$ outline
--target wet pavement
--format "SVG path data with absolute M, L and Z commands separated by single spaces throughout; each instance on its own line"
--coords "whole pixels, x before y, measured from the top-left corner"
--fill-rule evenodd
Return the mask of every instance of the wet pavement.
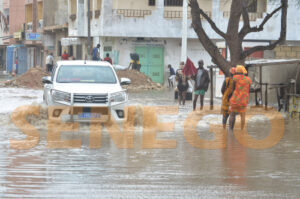
M 21 140 L 25 139 L 25 135 L 13 124 L 10 118 L 12 112 L 21 105 L 36 105 L 42 103 L 42 91 L 11 88 L 0 88 L 1 95 L 0 124 L 1 128 L 0 141 L 0 198 L 215 198 L 300 198 L 300 122 L 286 118 L 284 122 L 285 126 L 283 138 L 274 146 L 266 149 L 253 149 L 243 146 L 236 138 L 232 132 L 228 132 L 221 144 L 223 148 L 215 149 L 197 148 L 192 142 L 198 139 L 186 133 L 192 131 L 191 122 L 186 121 L 191 116 L 201 119 L 195 122 L 196 134 L 206 140 L 214 140 L 214 134 L 209 131 L 221 131 L 221 117 L 219 110 L 213 111 L 206 110 L 202 112 L 198 111 L 193 115 L 190 101 L 183 107 L 176 109 L 177 102 L 173 98 L 173 93 L 169 91 L 157 91 L 134 93 L 130 94 L 130 105 L 143 109 L 141 105 L 154 106 L 172 106 L 176 113 L 168 114 L 167 109 L 157 116 L 159 122 L 174 122 L 174 130 L 156 134 L 157 139 L 170 141 L 170 145 L 159 144 L 151 148 L 144 147 L 150 141 L 144 136 L 146 131 L 142 127 L 142 122 L 138 122 L 134 130 L 134 141 L 133 148 L 119 149 L 106 128 L 102 131 L 101 148 L 91 149 L 90 144 L 90 139 L 97 139 L 91 136 L 88 125 L 80 125 L 79 131 L 62 133 L 62 139 L 81 139 L 81 147 L 73 149 L 52 149 L 48 147 L 47 139 L 49 139 L 46 120 L 32 117 L 29 121 L 39 130 L 40 140 L 36 147 L 25 150 L 18 150 L 10 148 L 10 139 Z M 248 131 L 254 138 L 263 140 L 275 128 L 264 113 L 257 110 L 249 114 Z M 138 111 L 135 120 L 142 120 L 144 116 Z M 149 112 L 156 111 L 153 107 Z M 216 100 L 217 105 L 221 100 Z

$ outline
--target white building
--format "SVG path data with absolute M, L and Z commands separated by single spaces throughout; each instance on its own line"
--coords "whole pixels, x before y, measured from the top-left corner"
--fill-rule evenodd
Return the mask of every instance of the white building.
M 100 42 L 101 46 L 101 58 L 108 52 L 116 65 L 129 65 L 130 58 L 129 54 L 136 51 L 140 56 L 140 60 L 142 64 L 142 70 L 154 80 L 161 83 L 166 79 L 167 65 L 170 64 L 176 68 L 179 65 L 181 54 L 182 20 L 182 0 L 90 0 L 92 13 L 91 22 L 91 34 L 93 38 L 93 46 Z M 88 0 L 68 0 L 68 29 L 69 37 L 75 37 L 77 42 L 83 45 L 82 51 L 83 55 L 87 55 L 87 50 L 86 46 L 88 33 L 87 20 L 87 4 Z M 231 1 L 226 0 L 197 0 L 203 9 L 216 23 L 219 28 L 224 31 L 226 31 Z M 265 26 L 265 31 L 258 33 L 254 33 L 247 36 L 244 47 L 250 47 L 259 43 L 267 43 L 273 40 L 277 40 L 280 33 L 280 12 L 272 18 Z M 200 43 L 194 31 L 190 26 L 191 22 L 190 13 L 188 15 L 188 31 L 187 56 L 196 64 L 199 59 L 203 59 L 206 66 L 212 64 L 211 59 Z M 287 45 L 291 45 L 300 46 L 300 35 L 296 33 L 300 31 L 300 14 L 296 5 L 296 0 L 289 0 L 288 17 Z M 261 0 L 257 0 L 252 12 L 250 15 L 251 25 L 259 24 L 265 15 L 273 11 L 278 5 L 279 1 Z M 208 34 L 216 43 L 221 50 L 225 48 L 225 44 L 220 36 L 214 32 L 205 20 L 203 24 Z M 277 50 L 270 52 L 259 53 L 254 56 L 261 57 L 274 58 L 279 55 Z M 223 80 L 223 75 L 217 75 L 217 90 Z

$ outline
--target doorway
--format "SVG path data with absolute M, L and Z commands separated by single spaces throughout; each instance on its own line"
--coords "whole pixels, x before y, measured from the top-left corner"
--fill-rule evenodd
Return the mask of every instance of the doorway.
M 136 49 L 136 53 L 139 54 L 141 67 L 141 72 L 142 72 L 152 79 L 154 82 L 162 84 L 164 83 L 164 48 L 161 46 L 137 46 Z

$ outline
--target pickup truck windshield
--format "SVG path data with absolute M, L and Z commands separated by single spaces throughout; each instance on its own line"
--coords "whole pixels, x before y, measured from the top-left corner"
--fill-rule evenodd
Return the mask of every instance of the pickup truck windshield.
M 56 82 L 61 83 L 102 83 L 113 84 L 117 83 L 115 75 L 112 69 L 108 66 L 101 66 L 79 65 L 73 66 L 67 65 L 60 67 L 57 75 Z

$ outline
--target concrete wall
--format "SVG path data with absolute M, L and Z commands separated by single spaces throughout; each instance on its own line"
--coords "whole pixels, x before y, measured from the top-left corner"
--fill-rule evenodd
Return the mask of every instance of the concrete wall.
M 151 10 L 155 9 L 155 6 L 148 6 L 148 0 L 137 0 L 139 1 L 133 0 L 112 0 L 113 4 L 113 9 L 134 9 L 147 10 Z
M 232 1 L 233 0 L 220 0 L 220 11 L 222 11 L 229 12 L 230 10 L 231 5 Z M 266 10 L 266 8 L 267 0 L 257 0 L 257 12 L 265 12 Z
M 164 0 L 156 0 L 156 5 L 151 8 L 151 14 L 143 17 L 126 17 L 118 12 L 116 8 L 121 9 L 129 7 L 130 3 L 135 2 L 134 6 L 136 6 L 140 9 L 146 9 L 149 7 L 147 1 L 138 1 L 134 0 L 128 1 L 116 0 L 103 0 L 100 18 L 95 18 L 94 13 L 91 22 L 91 36 L 95 38 L 104 37 L 115 37 L 134 38 L 138 37 L 153 38 L 181 38 L 182 21 L 179 19 L 174 19 L 164 18 L 164 14 L 165 10 L 170 8 L 164 6 Z M 69 26 L 68 35 L 72 37 L 87 37 L 87 1 L 81 0 L 68 0 L 68 13 L 72 13 L 71 10 L 72 8 L 71 3 L 75 1 L 77 5 L 76 16 L 76 20 L 72 21 L 68 16 L 64 18 L 68 20 Z M 264 31 L 260 33 L 253 33 L 247 36 L 246 39 L 267 40 L 277 40 L 280 32 L 280 13 L 276 15 L 267 23 Z M 300 18 L 296 5 L 296 0 L 290 0 L 289 3 L 287 41 L 293 41 L 300 40 L 300 36 L 296 33 L 300 28 Z M 224 17 L 223 14 L 224 1 L 216 0 L 201 0 L 201 5 L 205 5 L 206 9 L 211 9 L 212 13 L 212 18 L 220 28 L 221 30 L 225 31 L 227 27 L 228 18 Z M 203 21 L 203 25 L 209 36 L 213 39 L 221 39 L 210 27 L 206 21 Z M 271 12 L 279 5 L 270 0 L 267 5 L 267 12 Z M 198 39 L 193 29 L 189 25 L 188 32 L 188 38 L 193 39 Z M 261 23 L 262 19 L 258 19 L 250 24 L 254 26 Z M 264 2 L 259 1 L 259 5 L 262 4 L 260 7 L 264 10 Z M 191 24 L 191 20 L 189 19 L 187 24 Z M 95 6 L 95 1 L 90 2 Z M 181 9 L 179 8 L 171 8 L 174 9 Z
M 23 29 L 23 25 L 25 22 L 25 0 L 10 0 L 9 4 L 10 8 L 10 17 L 9 22 L 10 28 L 9 32 L 12 36 L 14 32 L 18 32 Z
M 113 0 L 113 9 L 128 9 L 147 10 L 154 10 L 156 9 L 156 5 L 154 6 L 149 6 L 148 2 L 150 1 L 146 0 Z M 212 7 L 212 1 L 210 0 L 198 0 L 199 5 L 202 5 L 202 9 L 206 11 L 211 11 Z M 182 7 L 176 6 L 164 6 L 165 10 L 182 11 Z M 157 1 L 159 0 L 155 0 L 157 5 Z
M 101 57 L 103 57 L 103 47 L 110 46 L 112 47 L 113 54 L 111 56 L 113 60 L 113 63 L 119 63 L 117 65 L 128 66 L 130 62 L 130 53 L 135 52 L 135 46 L 162 46 L 164 49 L 164 59 L 165 83 L 167 80 L 167 76 L 169 75 L 169 71 L 166 65 L 171 64 L 175 70 L 179 68 L 181 49 L 181 39 L 174 39 L 170 38 L 158 39 L 145 38 L 145 41 L 141 42 L 136 40 L 136 38 L 128 38 L 118 37 L 114 38 L 108 37 L 104 37 L 106 38 L 102 38 L 101 45 L 102 43 L 101 49 L 102 47 Z M 205 67 L 212 64 L 211 59 L 209 55 L 205 50 L 198 40 L 194 39 L 188 40 L 188 45 L 187 54 L 189 58 L 193 61 L 197 68 L 197 63 L 200 59 L 204 60 Z M 120 59 L 116 60 L 115 59 L 114 53 L 118 53 Z
M 102 47 L 107 46 L 112 46 L 112 50 L 119 51 L 119 59 L 118 61 L 119 65 L 125 66 L 129 65 L 130 59 L 129 54 L 135 52 L 135 46 L 154 46 L 158 45 L 164 47 L 164 60 L 166 71 L 167 69 L 167 65 L 170 64 L 176 69 L 178 68 L 180 62 L 181 46 L 181 39 L 171 39 L 169 38 L 152 40 L 146 37 L 145 42 L 137 42 L 135 38 L 104 38 Z M 198 40 L 194 39 L 190 39 L 192 40 L 188 40 L 188 44 L 187 55 L 194 63 L 196 65 L 199 59 L 203 59 L 205 67 L 212 64 L 211 59 L 209 55 L 205 50 Z M 100 55 L 103 57 L 103 54 Z
M 68 16 L 69 16 L 67 11 L 68 9 L 68 0 L 44 0 L 44 13 L 43 11 L 44 17 L 43 15 L 44 24 L 45 28 L 47 26 L 62 25 L 67 23 L 68 21 Z
M 296 59 L 300 59 L 300 46 L 278 46 L 274 49 L 275 53 L 275 58 L 285 58 Z

